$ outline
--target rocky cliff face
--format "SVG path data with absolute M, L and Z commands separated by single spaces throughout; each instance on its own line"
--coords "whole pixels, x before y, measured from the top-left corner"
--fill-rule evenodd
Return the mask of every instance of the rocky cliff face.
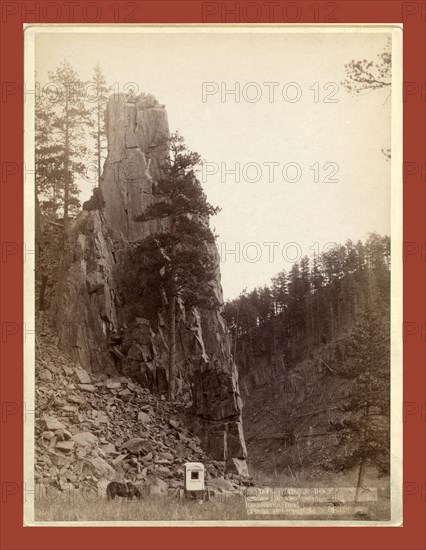
M 160 221 L 138 223 L 133 220 L 155 199 L 153 190 L 160 165 L 167 152 L 166 142 L 169 134 L 166 110 L 151 96 L 144 96 L 130 103 L 123 95 L 110 98 L 107 109 L 108 154 L 100 188 L 74 221 L 69 224 L 59 272 L 59 280 L 52 309 L 52 316 L 59 334 L 60 343 L 82 367 L 89 371 L 129 376 L 154 394 L 167 393 L 167 363 L 168 339 L 164 298 L 144 277 L 140 256 L 136 254 L 137 242 L 160 228 Z M 239 394 L 237 369 L 232 359 L 230 341 L 224 321 L 219 311 L 190 309 L 180 302 L 177 325 L 177 344 L 178 386 L 181 399 L 188 404 L 190 426 L 200 435 L 204 448 L 217 460 L 227 461 L 228 468 L 247 474 L 245 445 L 241 419 L 242 403 Z M 219 267 L 213 282 L 217 296 L 222 298 Z M 211 254 L 218 260 L 217 249 L 212 245 Z

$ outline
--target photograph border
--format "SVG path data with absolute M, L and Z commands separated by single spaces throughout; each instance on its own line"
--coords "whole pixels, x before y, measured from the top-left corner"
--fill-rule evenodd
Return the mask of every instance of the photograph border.
M 390 520 L 317 520 L 313 519 L 265 520 L 208 520 L 93 521 L 85 520 L 68 522 L 64 521 L 36 521 L 35 514 L 36 487 L 34 482 L 35 442 L 34 434 L 35 417 L 31 416 L 25 424 L 24 445 L 24 479 L 29 497 L 25 503 L 24 521 L 27 526 L 41 526 L 144 527 L 148 526 L 169 527 L 173 526 L 280 527 L 298 527 L 303 526 L 334 527 L 337 521 L 341 527 L 369 527 L 400 526 L 402 522 L 402 414 L 402 341 L 401 337 L 402 315 L 402 25 L 374 24 L 350 25 L 302 25 L 284 24 L 262 25 L 253 24 L 229 25 L 222 24 L 192 25 L 184 24 L 174 25 L 152 24 L 118 25 L 38 25 L 28 24 L 24 29 L 25 73 L 24 80 L 28 89 L 35 89 L 35 39 L 37 34 L 79 33 L 92 35 L 105 34 L 105 29 L 112 33 L 137 34 L 141 32 L 164 35 L 181 33 L 202 34 L 294 34 L 320 35 L 327 34 L 361 34 L 380 33 L 392 36 L 391 139 L 391 191 L 390 195 L 391 241 L 391 330 L 390 365 L 391 369 L 390 456 Z M 24 388 L 25 400 L 31 410 L 35 409 L 35 343 L 33 338 L 28 338 L 24 345 Z M 35 165 L 34 152 L 34 126 L 35 114 L 34 95 L 25 102 L 24 117 L 25 134 L 24 161 L 28 174 L 34 174 Z M 35 327 L 35 257 L 24 264 L 24 324 Z M 24 241 L 34 243 L 35 211 L 34 191 L 35 187 L 34 177 L 30 177 L 25 183 L 24 200 Z
M 420 166 L 424 160 L 425 138 L 424 127 L 419 125 L 425 108 L 424 92 L 410 92 L 404 99 L 404 167 L 409 162 L 417 168 L 404 188 L 404 274 L 404 328 L 413 325 L 413 333 L 404 333 L 404 407 L 401 412 L 404 422 L 404 524 L 399 528 L 333 530 L 326 528 L 286 528 L 285 534 L 278 528 L 266 531 L 264 527 L 250 529 L 190 528 L 145 529 L 141 532 L 101 529 L 73 529 L 23 528 L 22 505 L 26 492 L 22 479 L 23 463 L 22 428 L 27 414 L 22 397 L 23 379 L 22 359 L 23 325 L 22 273 L 23 261 L 35 252 L 25 247 L 22 230 L 23 216 L 23 113 L 22 89 L 23 85 L 23 23 L 33 21 L 34 17 L 24 17 L 22 7 L 26 2 L 4 2 L 2 6 L 2 105 L 2 183 L 1 187 L 2 295 L 2 368 L 1 372 L 2 418 L 2 463 L 2 498 L 1 505 L 2 547 L 6 550 L 30 548 L 105 548 L 213 548 L 217 546 L 239 548 L 321 548 L 372 548 L 417 550 L 424 547 L 425 539 L 424 521 L 425 503 L 424 461 L 425 455 L 424 420 L 425 381 L 424 360 L 425 356 L 424 319 L 425 296 L 424 275 L 425 185 Z M 337 1 L 340 22 L 404 23 L 404 83 L 418 89 L 425 80 L 425 25 L 422 2 L 367 2 Z M 202 8 L 203 2 L 160 2 L 132 2 L 144 9 L 139 17 L 145 22 L 206 22 Z M 299 22 L 312 23 L 314 14 L 304 10 Z M 100 20 L 108 23 L 115 21 L 107 11 Z M 12 7 L 9 16 L 5 15 L 5 6 Z M 74 22 L 84 22 L 83 17 L 76 17 Z M 102 2 L 103 6 L 112 6 L 113 2 Z M 308 4 L 304 1 L 296 3 L 304 7 Z M 417 412 L 408 413 L 408 406 Z M 220 2 L 226 6 L 235 2 Z M 216 22 L 222 22 L 219 14 Z

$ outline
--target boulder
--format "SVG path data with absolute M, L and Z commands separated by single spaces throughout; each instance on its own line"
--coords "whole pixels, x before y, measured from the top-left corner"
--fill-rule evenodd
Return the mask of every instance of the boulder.
M 169 425 L 175 429 L 178 429 L 180 427 L 180 423 L 179 420 L 171 419 L 169 421 Z
M 66 425 L 56 419 L 57 418 L 45 416 L 43 419 L 43 422 L 45 430 L 56 430 L 65 429 Z
M 149 452 L 141 459 L 144 464 L 146 464 L 152 462 L 153 458 L 153 453 L 151 452 Z
M 226 473 L 232 473 L 245 478 L 249 477 L 248 467 L 245 459 L 229 458 L 226 462 Z
M 75 373 L 77 378 L 81 384 L 91 384 L 91 378 L 88 372 L 85 370 L 81 368 L 76 368 Z
M 138 414 L 138 421 L 143 423 L 143 424 L 151 422 L 151 418 L 150 415 L 144 412 L 140 411 Z
M 42 381 L 47 382 L 48 382 L 52 381 L 53 377 L 51 372 L 47 369 L 45 369 L 39 373 L 39 377 Z
M 166 496 L 168 492 L 168 484 L 163 480 L 159 478 L 157 478 L 149 484 L 149 494 L 152 496 Z
M 58 441 L 56 444 L 55 448 L 61 450 L 59 451 L 67 452 L 67 453 L 72 451 L 74 447 L 75 444 L 74 441 L 70 440 L 66 441 Z
M 166 452 L 159 452 L 158 454 L 158 458 L 159 460 L 163 460 L 168 462 L 171 463 L 174 461 L 174 457 L 173 454 Z
M 130 452 L 135 453 L 143 452 L 147 447 L 147 440 L 142 438 L 132 438 L 122 444 L 122 449 L 126 449 Z
M 107 387 L 109 389 L 120 389 L 121 387 L 121 382 L 119 381 L 109 380 L 105 382 L 105 387 Z
M 98 437 L 92 433 L 90 432 L 78 432 L 72 436 L 74 441 L 79 445 L 84 446 L 96 444 L 98 441 Z
M 81 390 L 89 392 L 91 392 L 91 393 L 96 391 L 96 387 L 94 385 L 90 384 L 78 384 Z
M 171 473 L 171 469 L 166 466 L 159 466 L 156 471 L 160 474 L 167 476 L 169 476 Z
M 140 410 L 149 415 L 152 415 L 152 417 L 155 413 L 153 407 L 149 404 L 144 404 L 140 406 Z
M 72 439 L 72 435 L 68 430 L 64 429 L 60 429 L 55 432 L 55 435 L 58 441 L 68 441 Z
M 71 395 L 67 395 L 67 400 L 72 403 L 79 404 L 85 404 L 86 402 L 85 398 L 81 396 L 73 395 L 75 394 L 69 394 Z
M 49 370 L 51 373 L 55 374 L 58 372 L 58 368 L 51 362 L 49 361 L 47 361 L 43 364 L 45 364 L 45 368 Z
M 116 473 L 113 467 L 108 464 L 101 456 L 97 456 L 95 457 L 91 457 L 88 459 L 93 468 L 94 475 L 100 478 L 114 479 Z
M 208 489 L 212 489 L 217 491 L 218 492 L 223 492 L 227 491 L 230 492 L 235 491 L 235 488 L 231 482 L 223 478 L 213 478 L 206 481 L 206 486 Z
M 62 365 L 62 368 L 66 375 L 68 376 L 72 376 L 73 372 L 74 372 L 72 368 L 73 367 L 71 367 L 67 365 Z
M 123 453 L 118 456 L 112 461 L 114 465 L 115 466 L 121 463 L 124 459 L 128 457 L 128 455 L 127 453 Z
M 106 454 L 113 454 L 117 453 L 115 445 L 114 445 L 111 443 L 107 443 L 107 444 L 103 446 L 103 449 Z

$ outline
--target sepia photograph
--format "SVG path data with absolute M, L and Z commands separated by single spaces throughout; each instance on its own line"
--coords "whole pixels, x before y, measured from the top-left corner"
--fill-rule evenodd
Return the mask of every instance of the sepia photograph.
M 24 345 L 25 400 L 36 414 L 24 427 L 24 481 L 31 497 L 24 502 L 25 525 L 48 526 L 197 526 L 401 526 L 402 522 L 402 25 L 95 25 L 25 25 L 25 89 L 34 91 L 25 100 L 25 241 L 34 243 L 35 255 L 25 263 L 24 319 L 36 332 Z

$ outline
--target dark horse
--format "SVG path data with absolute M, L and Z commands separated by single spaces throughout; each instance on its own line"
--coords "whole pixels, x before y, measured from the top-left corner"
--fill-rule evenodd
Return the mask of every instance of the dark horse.
M 116 496 L 123 497 L 127 497 L 128 501 L 132 500 L 134 496 L 139 500 L 140 500 L 142 496 L 140 490 L 136 486 L 129 482 L 123 483 L 114 481 L 109 483 L 106 489 L 107 495 L 107 500 L 113 500 Z

